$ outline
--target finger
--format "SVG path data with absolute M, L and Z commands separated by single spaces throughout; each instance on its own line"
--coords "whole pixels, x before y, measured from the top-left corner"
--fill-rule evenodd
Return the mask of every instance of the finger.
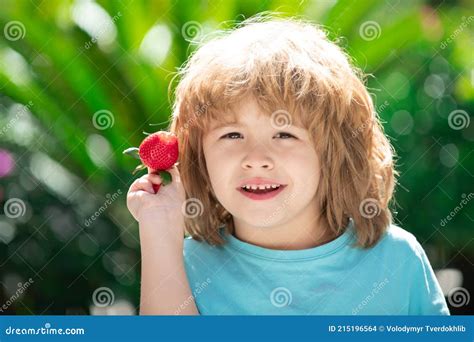
M 144 180 L 152 184 L 153 194 L 156 194 L 159 190 L 162 184 L 162 180 L 160 176 L 157 174 L 149 173 L 151 174 L 146 174 L 141 177 Z
M 167 170 L 171 174 L 172 178 L 172 180 L 177 182 L 178 183 L 182 182 L 180 176 L 179 171 L 176 166 L 177 165 L 173 165 L 173 167 Z
M 138 179 L 132 186 L 133 190 L 131 191 L 145 191 L 149 193 L 154 194 L 153 186 L 151 182 L 145 179 Z
M 162 181 L 161 177 L 157 174 L 149 173 L 151 174 L 146 175 L 145 177 L 154 184 L 161 184 L 162 182 Z
M 149 175 L 150 174 L 156 174 L 158 170 L 153 169 L 149 167 L 147 167 Z

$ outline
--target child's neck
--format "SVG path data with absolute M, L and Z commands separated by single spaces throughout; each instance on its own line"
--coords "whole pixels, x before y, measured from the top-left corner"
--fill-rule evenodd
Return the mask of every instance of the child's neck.
M 285 250 L 298 250 L 316 247 L 327 243 L 333 240 L 337 237 L 324 227 L 315 221 L 307 223 L 297 222 L 298 220 L 280 226 L 268 227 L 256 227 L 239 220 L 234 217 L 233 222 L 233 235 L 240 240 L 254 245 L 270 249 Z

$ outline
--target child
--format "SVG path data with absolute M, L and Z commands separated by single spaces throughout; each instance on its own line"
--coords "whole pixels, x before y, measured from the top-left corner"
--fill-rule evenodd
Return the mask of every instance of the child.
M 444 297 L 423 248 L 412 234 L 392 224 L 389 206 L 395 182 L 391 146 L 384 134 L 368 92 L 364 86 L 361 74 L 349 63 L 347 55 L 316 26 L 294 20 L 256 18 L 247 21 L 237 29 L 200 47 L 181 71 L 170 130 L 178 136 L 180 151 L 179 163 L 171 171 L 174 181 L 154 194 L 152 185 L 162 182 L 153 171 L 137 180 L 131 187 L 128 196 L 128 208 L 139 222 L 142 258 L 141 314 L 296 315 L 450 315 Z M 185 229 L 191 236 L 183 240 Z

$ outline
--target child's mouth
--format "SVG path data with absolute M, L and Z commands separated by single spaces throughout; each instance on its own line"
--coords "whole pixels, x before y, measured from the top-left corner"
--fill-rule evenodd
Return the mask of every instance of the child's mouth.
M 247 197 L 251 199 L 258 200 L 263 200 L 272 198 L 276 196 L 283 191 L 283 189 L 287 186 L 285 185 L 280 185 L 276 188 L 264 189 L 252 189 L 240 188 L 238 189 L 240 193 Z

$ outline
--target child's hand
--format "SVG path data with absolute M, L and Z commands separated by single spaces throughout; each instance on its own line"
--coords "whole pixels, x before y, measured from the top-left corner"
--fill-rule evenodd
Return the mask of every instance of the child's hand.
M 171 169 L 167 170 L 172 176 L 172 182 L 166 185 L 162 185 L 160 176 L 154 173 L 155 170 L 148 168 L 148 173 L 134 181 L 130 187 L 127 196 L 127 207 L 134 218 L 140 223 L 152 220 L 159 226 L 161 221 L 165 224 L 170 224 L 169 220 L 175 220 L 178 225 L 182 227 L 183 214 L 181 209 L 185 200 L 185 192 L 181 182 L 178 169 L 174 165 Z M 161 185 L 156 195 L 153 187 L 157 188 L 157 185 Z M 183 229 L 183 236 L 184 234 L 184 226 Z
M 184 244 L 184 215 L 182 211 L 182 207 L 185 200 L 185 193 L 177 167 L 166 170 L 172 175 L 172 182 L 165 185 L 161 183 L 161 177 L 152 169 L 148 169 L 148 173 L 133 182 L 127 194 L 127 206 L 132 215 L 139 223 L 140 247 L 141 255 L 140 314 L 163 315 L 173 315 L 193 295 L 186 274 L 183 252 Z M 192 301 L 180 314 L 199 314 L 198 309 Z M 159 190 L 155 195 L 153 185 L 160 185 Z M 165 282 L 167 286 L 157 286 Z

